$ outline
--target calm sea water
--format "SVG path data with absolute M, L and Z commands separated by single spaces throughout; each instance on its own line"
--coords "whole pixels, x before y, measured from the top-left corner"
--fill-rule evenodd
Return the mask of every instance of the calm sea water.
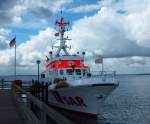
M 100 112 L 100 114 L 98 120 L 94 120 L 80 117 L 76 116 L 71 117 L 76 123 L 80 124 L 150 124 L 150 75 L 128 75 L 124 76 L 118 76 L 118 79 L 120 83 L 119 87 L 113 92 L 111 96 L 110 95 L 101 107 Z
M 130 75 L 126 76 L 119 76 L 118 79 L 120 83 L 120 85 L 119 86 L 105 102 L 105 103 L 102 108 L 102 112 L 100 116 L 106 118 L 104 119 L 99 119 L 99 123 L 101 124 L 105 123 L 116 124 L 150 124 L 150 75 Z

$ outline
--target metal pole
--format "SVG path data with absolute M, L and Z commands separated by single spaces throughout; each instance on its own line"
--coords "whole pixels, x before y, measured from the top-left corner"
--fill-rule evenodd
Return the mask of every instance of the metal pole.
M 36 62 L 38 66 L 38 83 L 39 81 L 39 68 L 40 60 L 37 60 Z
M 103 63 L 103 56 L 102 58 L 102 75 L 104 70 Z
M 15 56 L 14 60 L 15 58 L 14 67 L 14 78 L 16 81 L 16 43 L 15 45 Z
M 39 81 L 39 63 L 38 65 L 38 83 Z

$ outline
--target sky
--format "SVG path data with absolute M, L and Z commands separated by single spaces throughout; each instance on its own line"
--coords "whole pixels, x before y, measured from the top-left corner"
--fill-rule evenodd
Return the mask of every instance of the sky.
M 70 21 L 71 25 L 70 31 L 66 34 L 73 40 L 66 42 L 73 47 L 71 47 L 71 53 L 80 51 L 80 53 L 85 50 L 87 63 L 94 69 L 101 69 L 99 65 L 94 64 L 94 54 L 102 55 L 104 59 L 104 66 L 105 70 L 113 71 L 117 71 L 118 74 L 129 74 L 146 73 L 150 73 L 150 4 L 149 0 L 79 0 L 10 0 L 6 0 L 4 1 L 0 1 L 0 60 L 0 75 L 13 75 L 14 71 L 14 48 L 10 48 L 9 45 L 10 40 L 16 36 L 17 44 L 17 74 L 20 75 L 33 74 L 33 75 L 37 73 L 37 67 L 36 60 L 39 59 L 41 60 L 40 71 L 44 70 L 45 61 L 49 51 L 53 45 L 57 44 L 56 38 L 53 36 L 56 32 L 55 20 L 60 17 L 60 11 L 62 10 L 62 14 L 66 20 L 66 21 Z

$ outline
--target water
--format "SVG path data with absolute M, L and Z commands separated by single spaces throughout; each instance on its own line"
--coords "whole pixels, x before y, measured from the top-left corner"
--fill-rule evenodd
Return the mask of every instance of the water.
M 119 86 L 105 102 L 102 109 L 101 110 L 102 112 L 100 116 L 103 116 L 105 119 L 104 124 L 106 120 L 108 122 L 106 123 L 115 124 L 150 124 L 150 75 L 133 75 L 129 76 L 119 76 L 118 79 L 120 83 L 120 85 Z M 100 124 L 102 123 L 103 124 L 101 121 L 101 119 L 99 119 Z
M 28 82 L 28 81 L 32 81 L 32 79 L 35 80 L 37 80 L 37 76 L 35 75 L 16 75 L 16 80 L 20 80 Z M 5 75 L 4 76 L 0 76 L 0 80 L 2 80 L 2 79 L 6 81 L 10 81 L 14 80 L 14 75 L 7 75 L 9 76 Z
M 125 76 L 118 76 L 118 79 L 120 83 L 119 87 L 113 92 L 111 96 L 110 95 L 101 107 L 100 112 L 98 119 L 99 120 L 94 120 L 80 117 L 72 115 L 74 116 L 70 117 L 72 116 L 69 117 L 77 123 L 86 124 L 150 124 L 150 75 L 127 75 Z

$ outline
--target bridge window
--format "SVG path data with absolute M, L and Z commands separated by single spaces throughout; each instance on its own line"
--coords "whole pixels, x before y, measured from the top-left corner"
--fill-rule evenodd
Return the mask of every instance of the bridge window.
M 86 70 L 84 68 L 83 71 L 83 77 L 86 73 Z
M 60 75 L 64 75 L 64 70 L 60 70 Z
M 73 70 L 71 69 L 67 69 L 66 71 L 67 75 L 73 75 Z
M 76 71 L 75 69 L 76 75 L 81 75 L 81 70 L 80 69 L 76 69 Z

